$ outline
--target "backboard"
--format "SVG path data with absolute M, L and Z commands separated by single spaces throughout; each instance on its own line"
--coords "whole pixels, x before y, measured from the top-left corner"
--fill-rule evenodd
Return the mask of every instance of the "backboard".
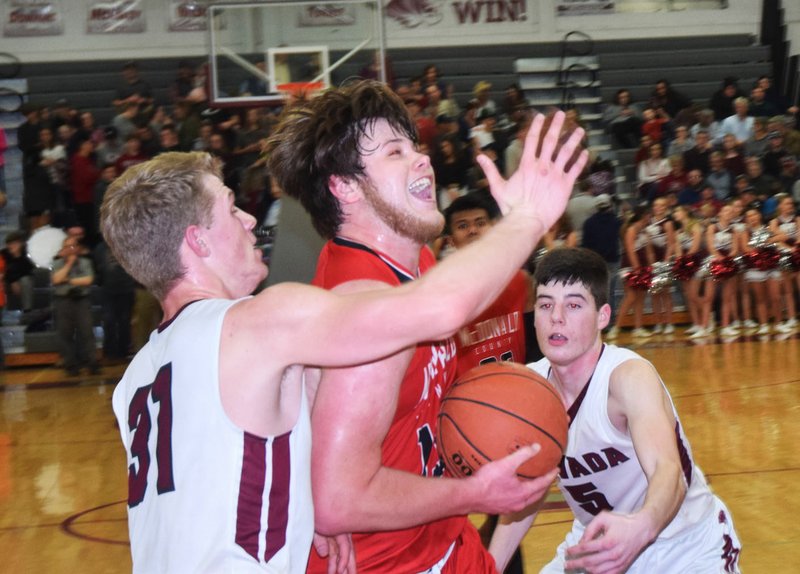
M 212 106 L 237 105 L 281 105 L 287 92 L 296 92 L 306 85 L 313 92 L 337 84 L 351 77 L 364 76 L 385 81 L 385 41 L 381 0 L 348 0 L 327 4 L 304 0 L 281 0 L 272 2 L 212 3 L 208 5 L 209 99 Z

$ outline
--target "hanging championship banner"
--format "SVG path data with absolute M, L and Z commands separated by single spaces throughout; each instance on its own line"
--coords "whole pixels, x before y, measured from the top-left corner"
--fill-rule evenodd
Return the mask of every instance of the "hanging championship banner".
M 555 2 L 556 8 L 556 15 L 561 16 L 591 15 L 596 14 L 610 14 L 614 13 L 614 2 L 607 0 L 558 0 Z
M 207 18 L 208 0 L 171 0 L 169 4 L 168 27 L 169 31 L 203 31 L 207 30 Z
M 3 19 L 4 23 L 3 32 L 5 36 L 10 37 L 59 35 L 64 34 L 63 13 L 60 0 L 45 1 L 37 0 L 8 0 L 4 1 Z
M 120 0 L 108 2 L 90 2 L 88 6 L 87 23 L 87 34 L 134 33 L 141 33 L 145 31 L 146 25 L 143 2 L 139 0 Z

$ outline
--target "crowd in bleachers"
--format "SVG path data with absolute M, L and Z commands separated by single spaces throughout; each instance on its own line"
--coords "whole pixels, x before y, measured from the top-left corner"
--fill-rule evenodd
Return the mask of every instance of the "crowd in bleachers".
M 765 273 L 753 274 L 753 265 L 766 266 L 756 254 L 772 249 L 787 254 L 799 237 L 795 205 L 800 198 L 800 133 L 797 129 L 797 110 L 779 96 L 765 76 L 746 95 L 734 78 L 725 78 L 719 90 L 699 105 L 671 87 L 666 79 L 656 83 L 649 102 L 633 103 L 629 90 L 621 89 L 603 111 L 603 124 L 616 148 L 636 148 L 636 179 L 632 194 L 618 193 L 613 162 L 595 153 L 564 218 L 548 234 L 541 249 L 582 244 L 601 252 L 615 272 L 621 265 L 625 290 L 611 335 L 616 335 L 632 311 L 636 337 L 672 331 L 672 298 L 663 284 L 665 264 L 683 266 L 672 275 L 682 291 L 692 324 L 689 336 L 708 336 L 716 319 L 725 335 L 735 335 L 739 327 L 790 331 L 797 325 L 795 301 L 800 282 L 791 257 L 780 256 Z M 264 225 L 276 224 L 281 191 L 272 186 L 261 149 L 281 111 L 280 107 L 209 108 L 203 71 L 186 62 L 180 63 L 167 102 L 155 101 L 152 87 L 141 78 L 136 63 L 125 64 L 113 103 L 116 114 L 108 125 L 96 126 L 92 110 L 74 108 L 62 99 L 47 107 L 26 105 L 17 140 L 23 155 L 23 218 L 10 244 L 46 225 L 80 230 L 84 253 L 99 249 L 98 269 L 117 271 L 104 248 L 97 226 L 99 205 L 109 184 L 128 168 L 163 152 L 205 150 L 221 159 L 225 183 L 234 190 L 238 204 Z M 517 169 L 523 140 L 534 114 L 518 84 L 506 85 L 503 101 L 494 101 L 489 81 L 477 81 L 470 100 L 459 103 L 433 63 L 415 77 L 398 80 L 388 73 L 395 91 L 403 98 L 418 128 L 420 148 L 429 154 L 436 175 L 439 206 L 443 211 L 455 198 L 468 193 L 488 193 L 488 184 L 475 159 L 480 152 L 489 156 L 507 177 Z M 128 282 L 112 279 L 113 284 L 130 295 L 114 297 L 114 314 L 132 318 L 145 334 L 157 319 L 150 301 L 141 312 L 132 311 L 134 300 L 147 297 Z M 712 272 L 721 258 L 735 259 L 741 272 L 726 278 Z M 652 332 L 643 327 L 643 308 L 649 290 L 658 324 Z M 123 337 L 124 350 L 107 348 L 109 356 L 123 358 L 143 343 L 141 335 L 131 343 Z M 583 123 L 577 110 L 567 110 L 566 132 Z M 32 297 L 14 297 L 14 303 L 26 311 Z M 242 84 L 236 91 L 264 90 L 264 85 Z M 726 249 L 716 244 L 725 232 L 732 237 Z M 646 275 L 650 272 L 651 284 L 630 279 Z M 373 67 L 364 66 L 363 76 L 373 74 Z M 20 290 L 6 281 L 7 292 Z

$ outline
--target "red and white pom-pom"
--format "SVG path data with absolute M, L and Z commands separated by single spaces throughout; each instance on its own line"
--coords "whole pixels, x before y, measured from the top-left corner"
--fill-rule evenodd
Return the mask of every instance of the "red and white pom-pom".
M 770 271 L 778 268 L 780 259 L 780 252 L 773 246 L 769 246 L 756 249 L 745 254 L 746 263 L 748 268 L 763 271 Z
M 709 267 L 709 273 L 714 280 L 725 280 L 735 276 L 738 272 L 738 267 L 733 258 L 729 256 L 724 257 L 711 260 Z
M 653 276 L 652 267 L 648 266 L 644 266 L 633 270 L 625 277 L 625 284 L 630 288 L 636 290 L 648 290 L 651 285 Z
M 693 278 L 700 269 L 701 265 L 701 255 L 697 253 L 695 254 L 678 256 L 675 261 L 672 268 L 672 272 L 675 278 L 680 281 L 687 281 Z

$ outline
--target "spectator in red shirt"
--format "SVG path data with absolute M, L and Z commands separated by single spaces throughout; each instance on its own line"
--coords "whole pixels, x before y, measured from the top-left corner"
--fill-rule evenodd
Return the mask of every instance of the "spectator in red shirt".
M 148 157 L 141 151 L 141 140 L 138 135 L 132 134 L 126 138 L 122 155 L 118 158 L 115 164 L 117 172 L 120 176 L 128 167 L 147 161 Z
M 70 160 L 70 170 L 71 196 L 77 224 L 86 230 L 86 236 L 91 243 L 94 239 L 96 230 L 94 223 L 94 188 L 100 176 L 100 171 L 94 161 L 94 144 L 90 138 L 81 141 L 77 150 Z

